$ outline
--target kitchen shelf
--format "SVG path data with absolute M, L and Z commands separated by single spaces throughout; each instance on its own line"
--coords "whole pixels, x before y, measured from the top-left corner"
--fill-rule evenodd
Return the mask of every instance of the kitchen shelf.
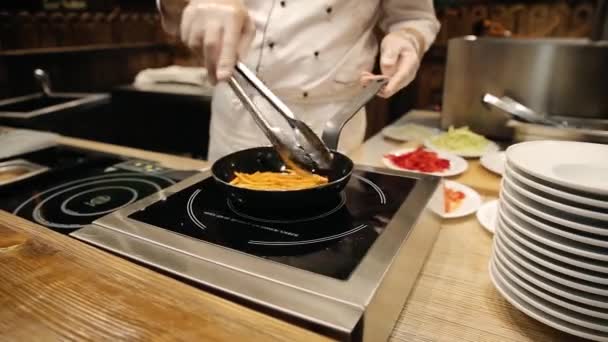
M 79 46 L 51 47 L 47 48 L 21 49 L 0 51 L 0 57 L 16 57 L 37 55 L 52 54 L 81 53 L 87 53 L 99 51 L 125 50 L 134 49 L 165 48 L 170 48 L 170 43 L 149 43 L 144 43 L 111 44 L 99 44 Z

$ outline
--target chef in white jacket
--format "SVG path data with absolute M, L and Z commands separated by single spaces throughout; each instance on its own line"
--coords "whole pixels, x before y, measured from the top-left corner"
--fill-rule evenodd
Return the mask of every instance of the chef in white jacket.
M 432 0 L 159 0 L 158 5 L 162 14 L 164 27 L 169 32 L 179 36 L 183 42 L 201 57 L 201 62 L 207 69 L 212 82 L 217 82 L 212 102 L 212 114 L 210 134 L 209 160 L 213 161 L 234 151 L 262 145 L 268 145 L 268 141 L 226 83 L 232 72 L 236 61 L 241 60 L 259 76 L 292 110 L 303 121 L 319 134 L 330 117 L 346 104 L 357 93 L 363 72 L 371 72 L 379 46 L 373 31 L 377 25 L 385 34 L 380 44 L 380 64 L 382 73 L 390 79 L 380 96 L 389 97 L 413 81 L 423 55 L 434 40 L 439 29 L 439 24 L 435 16 Z M 363 140 L 365 131 L 365 114 L 363 110 L 352 119 L 342 132 L 339 150 L 347 152 L 358 146 Z

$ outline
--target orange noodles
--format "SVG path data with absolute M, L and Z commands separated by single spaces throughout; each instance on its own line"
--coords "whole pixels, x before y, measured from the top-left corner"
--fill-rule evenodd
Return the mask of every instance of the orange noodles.
M 257 190 L 297 190 L 311 188 L 328 183 L 328 178 L 313 174 L 302 174 L 288 169 L 286 172 L 256 172 L 251 174 L 235 172 L 235 178 L 229 183 L 239 187 Z

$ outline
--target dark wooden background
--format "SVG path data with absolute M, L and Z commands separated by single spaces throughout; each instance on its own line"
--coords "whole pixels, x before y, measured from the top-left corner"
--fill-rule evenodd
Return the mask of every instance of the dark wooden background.
M 32 75 L 33 68 L 42 67 L 50 72 L 55 88 L 62 91 L 99 91 L 108 92 L 118 86 L 131 83 L 139 70 L 175 64 L 190 65 L 196 63 L 178 42 L 164 34 L 152 0 L 1 0 L 0 5 L 0 99 L 37 91 Z M 369 116 L 368 135 L 374 133 L 411 108 L 440 109 L 447 42 L 449 38 L 479 33 L 480 22 L 486 21 L 510 31 L 514 36 L 529 37 L 585 37 L 591 30 L 596 0 L 520 1 L 476 1 L 436 0 L 436 9 L 442 28 L 437 40 L 425 57 L 416 80 L 399 94 L 389 101 L 377 99 L 368 106 Z

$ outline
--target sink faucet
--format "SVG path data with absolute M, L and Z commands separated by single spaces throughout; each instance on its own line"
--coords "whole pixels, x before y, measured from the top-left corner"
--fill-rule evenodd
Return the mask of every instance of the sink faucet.
M 38 82 L 43 92 L 47 97 L 51 95 L 52 91 L 51 90 L 51 84 L 50 79 L 47 73 L 47 72 L 42 69 L 35 69 L 34 72 L 34 76 Z

